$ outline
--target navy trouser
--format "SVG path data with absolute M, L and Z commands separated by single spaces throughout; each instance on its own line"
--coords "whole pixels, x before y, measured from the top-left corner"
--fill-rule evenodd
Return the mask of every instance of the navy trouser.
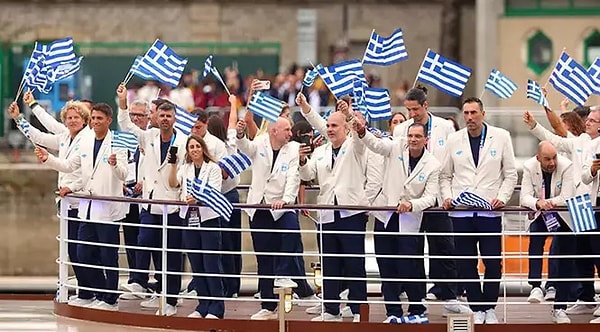
M 202 228 L 221 228 L 220 218 L 215 218 L 201 222 L 199 227 L 190 227 L 183 232 L 183 241 L 185 249 L 193 250 L 222 251 L 222 235 L 220 230 L 202 230 Z M 224 273 L 220 253 L 191 253 L 187 253 L 193 273 L 220 274 Z M 196 276 L 194 285 L 199 297 L 211 297 L 222 298 L 226 295 L 222 277 Z M 195 311 L 199 312 L 204 317 L 209 313 L 223 319 L 225 307 L 224 300 L 218 300 L 200 299 Z
M 561 258 L 562 255 L 566 256 L 568 255 L 572 256 L 578 254 L 577 249 L 577 243 L 579 240 L 579 235 L 574 235 L 568 226 L 560 219 L 560 226 L 556 234 L 553 239 L 552 247 L 554 248 L 556 271 L 556 277 L 563 279 L 575 278 L 577 273 L 574 269 L 574 258 Z M 553 284 L 556 290 L 554 309 L 566 309 L 567 307 L 566 302 L 570 301 L 569 297 L 578 283 L 574 281 L 554 281 Z M 593 301 L 593 295 L 590 301 Z M 563 304 L 558 303 L 563 302 Z
M 600 235 L 595 235 L 583 233 L 579 233 L 577 236 L 577 247 L 576 251 L 578 255 L 595 255 L 595 258 L 578 258 L 575 260 L 576 268 L 578 274 L 577 277 L 581 278 L 590 279 L 595 277 L 595 267 L 600 272 Z M 578 297 L 579 300 L 589 302 L 594 302 L 595 291 L 594 288 L 594 282 L 591 280 L 587 281 L 581 281 L 581 288 Z M 595 213 L 594 215 L 596 220 L 600 222 L 600 213 Z M 597 229 L 592 232 L 597 232 L 600 230 Z
M 399 232 L 399 225 L 398 214 L 394 213 L 391 218 L 386 227 L 381 221 L 377 220 L 374 226 L 374 240 L 375 250 L 380 277 L 383 279 L 416 279 L 419 277 L 419 265 L 423 267 L 423 260 L 418 258 L 392 258 L 380 257 L 380 255 L 399 255 L 414 256 L 419 255 L 420 236 L 416 235 L 404 235 Z M 386 315 L 389 316 L 393 315 L 399 317 L 403 315 L 402 305 L 398 303 L 400 294 L 403 290 L 406 291 L 409 301 L 420 303 L 425 294 L 424 290 L 420 286 L 421 282 L 399 281 L 381 281 L 381 291 L 384 299 L 386 308 Z M 410 304 L 408 310 L 411 315 L 423 314 L 426 309 L 422 304 Z
M 227 297 L 231 297 L 232 295 L 240 292 L 240 278 L 242 267 L 241 249 L 241 220 L 242 218 L 240 209 L 234 209 L 229 222 L 224 222 L 223 227 L 235 229 L 238 231 L 222 231 L 222 239 L 223 251 L 227 251 L 228 253 L 222 255 L 223 268 L 225 274 L 238 275 L 238 277 L 226 277 L 224 278 L 226 294 Z M 230 203 L 239 203 L 239 193 L 236 188 L 235 188 L 224 195 Z
M 471 256 L 467 258 L 456 260 L 459 279 L 472 279 L 472 281 L 465 281 L 461 283 L 465 286 L 467 292 L 467 296 L 470 306 L 473 311 L 485 311 L 496 307 L 496 303 L 499 295 L 500 283 L 502 265 L 501 258 L 482 258 L 485 268 L 483 287 L 482 290 L 478 268 L 478 245 L 481 256 L 493 256 L 500 257 L 502 249 L 502 238 L 500 234 L 502 230 L 501 217 L 474 217 L 451 218 L 455 233 L 470 233 L 473 235 L 455 235 L 456 256 Z M 477 233 L 496 233 L 500 235 L 480 235 Z M 476 304 L 481 302 L 487 302 L 491 304 Z M 486 281 L 491 279 L 497 279 L 494 281 Z
M 78 236 L 79 228 L 81 223 L 78 219 L 78 209 L 70 209 L 68 212 L 68 221 L 67 225 L 68 229 L 68 240 L 79 240 Z M 93 287 L 90 283 L 90 277 L 91 269 L 86 267 L 71 265 L 79 286 L 86 287 Z M 69 242 L 67 247 L 69 258 L 72 263 L 83 263 L 78 257 L 77 252 L 79 244 Z M 95 292 L 83 289 L 79 289 L 78 293 L 78 297 L 82 299 L 92 299 Z M 99 261 L 97 260 L 91 264 L 99 265 Z M 92 249 L 97 247 L 91 247 Z
M 334 222 L 322 224 L 323 235 L 322 244 L 323 260 L 322 265 L 323 279 L 323 296 L 325 300 L 334 300 L 334 302 L 325 303 L 324 307 L 326 312 L 338 316 L 340 308 L 339 297 L 342 281 L 334 278 L 344 277 L 345 278 L 359 278 L 364 280 L 348 280 L 343 284 L 346 284 L 349 290 L 349 300 L 348 304 L 353 314 L 359 314 L 360 303 L 352 302 L 353 301 L 366 301 L 367 297 L 365 262 L 364 254 L 365 252 L 365 234 L 340 234 L 335 232 L 344 231 L 366 232 L 366 218 L 364 213 L 361 213 L 341 219 L 339 212 L 335 210 L 334 215 Z M 360 255 L 357 257 L 333 257 L 328 254 L 347 254 Z
M 105 224 L 90 222 L 81 222 L 79 227 L 78 238 L 80 241 L 93 242 L 103 244 L 117 245 L 120 243 L 119 232 L 119 225 L 117 222 Z M 98 265 L 98 260 L 100 266 L 112 268 L 118 268 L 118 247 L 95 246 L 91 245 L 80 244 L 77 248 L 77 256 L 81 263 L 94 265 Z M 118 290 L 118 284 L 119 278 L 117 270 L 97 268 L 89 268 L 89 287 L 114 291 Z M 97 292 L 96 298 L 109 304 L 115 304 L 119 295 L 115 293 Z M 90 212 L 88 208 L 87 219 L 90 220 Z
M 530 232 L 535 233 L 547 233 L 547 235 L 530 235 L 529 240 L 529 256 L 542 256 L 544 252 L 544 248 L 547 238 L 552 236 L 553 233 L 548 232 L 547 228 L 540 213 L 540 216 L 533 221 L 530 226 Z M 529 280 L 528 283 L 533 287 L 541 287 L 542 270 L 543 260 L 542 258 L 529 258 L 529 271 L 528 276 Z M 552 242 L 549 253 L 551 257 L 548 260 L 549 267 L 548 272 L 548 280 L 545 285 L 545 289 L 551 287 L 555 287 L 554 282 L 551 280 L 557 277 L 558 264 L 556 260 L 553 256 L 556 255 L 556 250 L 554 244 L 554 240 L 551 240 Z
M 162 228 L 153 228 L 143 227 L 139 230 L 138 239 L 138 246 L 150 248 L 154 248 L 157 250 L 139 250 L 136 254 L 136 265 L 138 269 L 149 269 L 150 263 L 151 256 L 156 270 L 154 276 L 157 281 L 156 292 L 160 293 L 162 289 L 162 274 L 159 272 L 162 267 L 162 258 L 161 254 L 162 242 Z M 167 229 L 167 249 L 182 249 L 182 229 Z M 167 252 L 167 271 L 172 272 L 182 272 L 182 252 Z M 181 275 L 167 274 L 167 287 L 166 294 L 173 295 L 178 295 L 181 285 Z M 162 215 L 158 215 L 150 214 L 147 210 L 142 209 L 140 216 L 141 225 L 162 225 Z M 132 274 L 132 281 L 137 283 L 146 289 L 148 286 L 149 273 L 136 272 Z M 182 226 L 183 223 L 177 212 L 168 215 L 167 225 L 171 226 Z M 167 303 L 171 305 L 175 306 L 177 302 L 177 296 L 167 297 Z
M 300 235 L 298 232 L 299 226 L 297 215 L 293 212 L 286 212 L 278 220 L 274 220 L 272 214 L 267 210 L 256 210 L 249 227 L 253 230 L 289 230 L 292 232 L 251 232 L 254 249 L 256 253 L 258 275 L 263 276 L 274 276 L 289 277 L 295 274 L 295 265 L 294 258 L 298 252 L 297 240 Z M 274 279 L 270 278 L 259 278 L 259 291 L 261 295 L 261 299 L 275 299 L 276 297 L 273 290 L 274 286 Z M 277 302 L 261 302 L 261 308 L 273 311 L 277 308 Z M 292 255 L 280 256 L 270 255 L 267 253 L 289 253 Z
M 123 236 L 124 242 L 126 246 L 137 246 L 138 240 L 139 231 L 139 227 L 134 225 L 140 225 L 140 217 L 139 208 L 137 204 L 130 203 L 130 207 L 129 212 L 126 216 L 122 221 Z M 137 269 L 136 255 L 137 249 L 132 249 L 126 248 L 126 252 L 127 262 L 130 269 Z M 133 283 L 133 272 L 130 272 L 130 276 L 128 282 L 129 283 Z
M 447 213 L 429 212 L 423 213 L 420 232 L 427 233 L 428 251 L 429 256 L 453 256 L 455 252 L 455 246 L 452 223 Z M 457 273 L 456 260 L 452 258 L 429 258 L 429 278 L 441 280 L 457 280 Z M 442 282 L 434 282 L 433 293 L 442 300 L 452 300 L 457 298 L 457 286 L 456 282 Z M 419 279 L 426 279 L 424 264 L 418 264 L 417 268 Z M 422 235 L 419 239 L 419 255 L 424 256 L 424 238 Z M 425 294 L 426 286 L 426 282 L 421 282 L 419 286 L 421 291 Z

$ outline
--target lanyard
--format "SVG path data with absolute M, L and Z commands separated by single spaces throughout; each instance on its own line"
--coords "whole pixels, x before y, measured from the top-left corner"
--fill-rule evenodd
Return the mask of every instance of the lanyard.
M 541 199 L 546 199 L 545 194 L 545 182 L 544 177 L 542 174 L 542 178 L 541 191 L 539 197 Z
M 173 146 L 176 136 L 176 131 L 174 130 L 172 137 L 170 141 L 170 146 Z
M 480 138 L 480 142 L 479 147 L 480 150 L 483 149 L 484 143 L 485 143 L 486 131 L 486 127 L 487 127 L 484 123 L 482 130 Z
M 427 139 L 428 137 L 427 144 L 427 150 L 429 151 L 432 138 L 432 115 L 428 113 L 427 129 Z

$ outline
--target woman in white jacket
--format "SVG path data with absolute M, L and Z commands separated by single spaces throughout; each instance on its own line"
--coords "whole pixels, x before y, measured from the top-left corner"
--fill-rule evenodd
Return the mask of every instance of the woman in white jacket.
M 219 215 L 206 205 L 196 206 L 197 202 L 190 193 L 191 188 L 187 183 L 197 178 L 217 191 L 221 191 L 222 181 L 221 169 L 210 154 L 204 140 L 197 136 L 193 135 L 188 138 L 186 144 L 185 163 L 178 168 L 176 163 L 171 164 L 171 169 L 169 179 L 169 185 L 173 188 L 181 188 L 180 199 L 191 205 L 180 209 L 180 217 L 185 219 L 185 223 L 188 227 L 183 234 L 183 243 L 185 248 L 191 250 L 216 251 L 222 250 L 222 235 L 220 230 L 213 230 L 220 227 Z M 223 273 L 221 257 L 219 253 L 187 253 L 193 273 L 219 274 Z M 221 298 L 225 296 L 222 277 L 202 276 L 197 279 L 196 291 L 200 297 L 210 297 Z M 195 311 L 187 317 L 219 319 L 224 317 L 224 301 L 202 298 Z

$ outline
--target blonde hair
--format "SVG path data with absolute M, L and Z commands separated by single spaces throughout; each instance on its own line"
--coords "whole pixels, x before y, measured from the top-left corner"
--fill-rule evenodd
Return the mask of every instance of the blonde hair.
M 61 109 L 60 116 L 63 123 L 66 121 L 67 111 L 72 109 L 76 111 L 82 118 L 83 119 L 85 124 L 89 124 L 90 115 L 91 111 L 85 103 L 78 101 L 70 101 L 65 104 L 65 106 Z

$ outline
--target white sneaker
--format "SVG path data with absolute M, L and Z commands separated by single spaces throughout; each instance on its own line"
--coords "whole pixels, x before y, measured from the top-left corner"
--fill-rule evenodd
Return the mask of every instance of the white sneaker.
M 121 288 L 129 292 L 136 293 L 146 293 L 147 291 L 147 289 L 137 283 L 129 283 L 127 284 L 121 284 Z
M 549 287 L 546 291 L 546 293 L 544 299 L 546 301 L 554 301 L 556 296 L 556 289 L 553 287 Z
M 498 324 L 499 322 L 497 317 L 495 313 L 495 309 L 487 309 L 485 313 L 485 323 L 488 324 Z
M 260 291 L 256 293 L 252 296 L 256 299 L 261 299 L 261 296 Z
M 119 295 L 119 297 L 120 300 L 134 300 L 143 299 L 146 297 L 144 296 L 139 296 L 135 294 L 128 292 L 126 292 Z
M 484 324 L 485 322 L 486 317 L 486 313 L 481 311 L 478 311 L 473 314 L 474 319 L 474 324 Z
M 569 324 L 572 322 L 571 321 L 564 309 L 556 309 L 552 311 L 552 321 L 557 324 Z
M 76 294 L 74 295 L 72 295 L 68 297 L 68 301 L 70 301 L 78 298 L 78 295 Z
M 530 303 L 540 303 L 544 301 L 544 294 L 541 288 L 537 287 L 534 287 L 530 292 L 530 294 L 527 300 Z
M 190 318 L 203 318 L 201 314 L 197 311 L 195 311 L 193 312 L 186 317 Z
M 571 315 L 593 314 L 596 310 L 596 306 L 594 305 L 588 305 L 579 300 L 577 300 L 577 301 L 574 305 L 570 307 L 565 310 L 566 314 Z
M 317 305 L 308 308 L 304 311 L 308 314 L 315 315 L 320 315 L 323 311 L 324 310 L 322 304 L 317 304 Z
M 311 295 L 306 297 L 300 298 L 297 301 L 293 302 L 299 306 L 310 307 L 311 307 L 321 302 L 321 299 L 319 298 L 315 295 Z
M 274 284 L 275 287 L 288 288 L 297 288 L 298 286 L 298 284 L 290 279 L 284 278 L 278 278 L 280 279 L 275 279 Z
M 353 322 L 355 323 L 360 322 L 360 314 L 354 314 L 353 317 Z
M 339 295 L 340 299 L 344 301 L 347 301 L 348 299 L 349 293 L 349 289 L 346 289 L 342 291 Z
M 252 315 L 250 319 L 253 320 L 266 320 L 277 319 L 277 313 L 274 311 L 270 311 L 266 309 L 261 309 L 256 313 Z
M 353 318 L 354 316 L 350 307 L 348 306 L 344 306 L 346 307 L 341 308 L 340 313 L 342 318 Z
M 197 297 L 198 295 L 196 290 L 195 289 L 188 292 L 187 289 L 185 289 L 179 293 L 180 296 L 187 297 Z
M 446 301 L 443 307 L 442 316 L 446 318 L 448 314 L 471 314 L 473 313 L 471 309 L 467 306 L 462 304 L 457 300 L 450 300 Z
M 425 297 L 426 300 L 431 301 L 437 301 L 438 299 L 438 298 L 435 294 L 431 293 L 427 293 Z
M 593 319 L 588 323 L 595 324 L 600 324 L 600 317 L 598 317 Z
M 210 314 L 208 314 L 203 318 L 208 319 L 218 319 L 220 318 L 214 315 L 209 313 Z
M 87 305 L 86 305 L 83 307 L 92 308 L 99 304 L 99 303 L 103 301 L 101 301 L 97 299 L 95 299 L 95 300 Z
M 113 304 L 109 304 L 103 301 L 101 301 L 92 307 L 91 308 L 93 309 L 109 311 L 118 311 L 118 303 Z
M 340 322 L 342 321 L 342 317 L 339 315 L 333 315 L 329 313 L 326 312 L 310 320 L 313 321 L 325 321 L 336 322 Z
M 88 299 L 83 299 L 76 297 L 77 298 L 68 301 L 68 305 L 74 306 L 85 307 L 86 307 L 92 304 L 95 300 L 94 298 Z
M 144 308 L 154 309 L 159 308 L 159 304 L 160 300 L 158 296 L 156 295 L 152 295 L 152 296 L 150 299 L 143 301 L 140 302 L 140 306 Z
M 600 307 L 599 307 L 594 311 L 593 315 L 596 317 L 600 317 Z
M 163 310 L 162 314 L 158 309 L 155 314 L 155 315 L 160 316 L 168 316 L 166 317 L 174 316 L 177 312 L 177 307 L 169 304 L 166 304 L 163 309 L 162 312 Z
M 394 324 L 398 322 L 399 318 L 393 315 L 389 316 L 382 322 L 385 323 L 389 324 L 394 323 Z

